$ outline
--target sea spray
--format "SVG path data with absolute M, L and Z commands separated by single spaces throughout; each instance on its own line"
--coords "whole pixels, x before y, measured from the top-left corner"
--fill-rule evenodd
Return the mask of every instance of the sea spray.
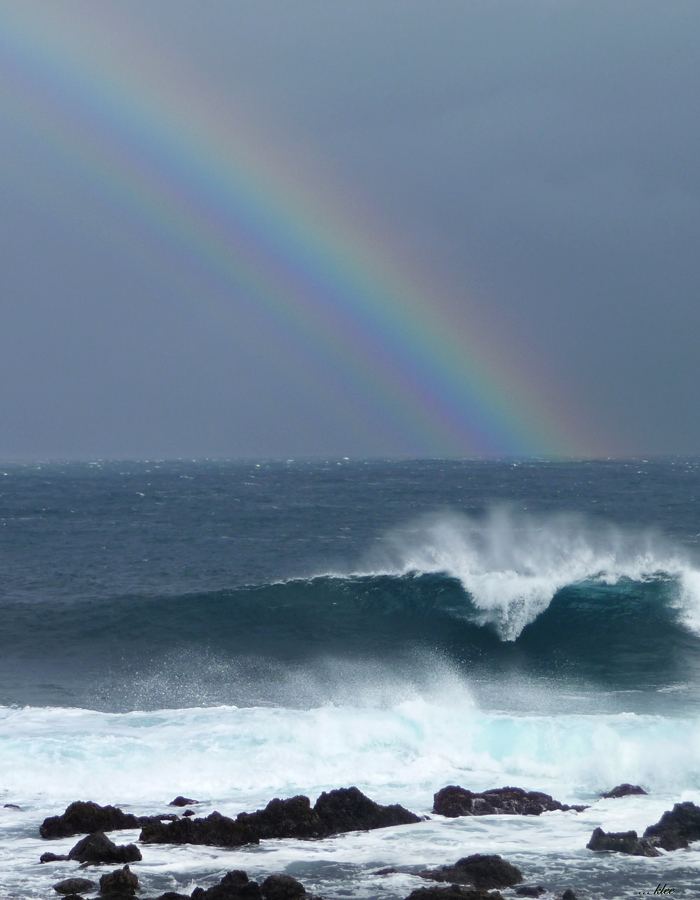
M 641 532 L 591 520 L 569 513 L 541 515 L 515 511 L 502 505 L 479 517 L 444 513 L 432 515 L 389 532 L 369 555 L 368 571 L 373 574 L 442 573 L 458 579 L 473 602 L 479 624 L 492 624 L 504 640 L 516 640 L 524 628 L 542 613 L 562 588 L 594 582 L 615 586 L 622 578 L 637 582 L 666 576 L 679 582 L 678 603 L 688 613 L 683 617 L 686 624 L 699 630 L 697 609 L 700 602 L 700 574 L 686 554 L 650 529 Z

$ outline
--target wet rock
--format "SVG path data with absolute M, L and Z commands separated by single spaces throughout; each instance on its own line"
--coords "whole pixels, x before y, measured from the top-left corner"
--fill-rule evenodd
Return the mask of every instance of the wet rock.
M 488 855 L 476 854 L 459 860 L 452 866 L 444 866 L 434 870 L 426 870 L 420 873 L 421 877 L 435 881 L 450 882 L 454 884 L 468 884 L 480 889 L 503 888 L 512 887 L 524 881 L 521 871 L 497 855 Z
M 384 876 L 392 874 L 397 874 L 399 870 L 394 867 L 389 867 L 378 870 L 372 874 L 379 876 Z
M 183 818 L 167 823 L 152 820 L 141 830 L 140 841 L 147 844 L 158 843 L 207 845 L 225 847 L 238 847 L 249 844 L 259 844 L 259 838 L 249 827 L 217 812 L 213 812 L 205 818 Z
M 77 843 L 69 852 L 69 859 L 91 864 L 114 863 L 127 863 L 141 860 L 142 856 L 138 847 L 133 844 L 117 846 L 101 831 L 87 836 Z
M 441 887 L 419 888 L 413 891 L 406 900 L 504 900 L 503 896 L 497 891 L 491 892 L 481 889 L 468 888 L 457 884 L 453 884 L 448 887 Z
M 22 811 L 20 806 L 10 803 L 5 803 L 3 808 L 8 809 L 12 809 L 18 811 Z
M 185 817 L 190 817 L 195 816 L 195 812 L 191 809 L 187 809 L 181 814 Z
M 659 822 L 647 828 L 642 836 L 654 845 L 669 851 L 687 848 L 691 842 L 700 840 L 700 808 L 691 802 L 676 803 L 672 810 L 664 812 Z
M 181 795 L 172 800 L 168 805 L 176 807 L 184 807 L 194 805 L 198 805 L 199 801 L 192 799 L 186 798 Z
M 190 895 L 185 895 L 170 891 L 160 895 L 153 900 L 191 900 Z
M 633 795 L 647 795 L 647 792 L 637 785 L 632 785 L 628 783 L 623 783 L 611 789 L 611 791 L 600 794 L 603 799 L 618 798 Z
M 107 895 L 114 893 L 130 895 L 134 895 L 139 888 L 139 881 L 138 876 L 131 872 L 129 866 L 125 865 L 122 869 L 103 875 L 100 880 L 100 894 Z
M 102 807 L 91 801 L 78 801 L 69 805 L 63 815 L 46 818 L 40 828 L 41 838 L 52 839 L 72 836 L 76 834 L 87 834 L 117 830 L 140 828 L 144 821 L 133 815 L 124 813 L 121 809 L 111 806 Z
M 191 900 L 190 895 L 185 895 L 170 891 L 156 897 L 152 900 Z
M 561 900 L 577 900 L 577 896 L 572 889 L 566 889 L 562 895 Z
M 525 886 L 520 888 L 516 889 L 515 893 L 517 896 L 530 897 L 538 897 L 545 893 L 546 893 L 546 889 L 541 886 L 532 887 L 534 886 Z
M 78 894 L 84 892 L 93 890 L 95 886 L 95 882 L 82 878 L 68 878 L 54 885 L 53 888 L 57 893 L 64 895 Z
M 40 856 L 40 863 L 46 863 L 58 861 L 66 861 L 71 858 L 67 855 L 58 855 L 51 852 L 46 852 Z
M 246 871 L 236 870 L 227 873 L 218 884 L 206 890 L 199 888 L 195 888 L 191 896 L 193 900 L 262 900 L 262 895 L 259 884 L 249 880 Z
M 281 838 L 321 838 L 350 831 L 369 830 L 397 825 L 418 823 L 421 819 L 400 805 L 383 806 L 374 802 L 355 787 L 351 787 L 322 793 L 312 808 L 308 797 L 301 795 L 286 800 L 274 799 L 265 808 L 254 813 L 240 813 L 235 821 L 251 828 L 260 839 Z
M 639 838 L 636 831 L 632 831 L 621 833 L 606 833 L 599 826 L 593 832 L 586 849 L 594 851 L 607 851 L 618 852 L 638 856 L 656 857 L 661 855 L 648 840 Z
M 301 795 L 284 800 L 274 798 L 265 808 L 254 813 L 240 813 L 235 821 L 249 828 L 261 839 L 280 838 L 315 838 L 328 836 L 332 831 L 311 806 L 308 797 Z
M 371 830 L 399 825 L 417 823 L 421 821 L 419 817 L 398 804 L 383 806 L 371 800 L 355 787 L 323 792 L 315 803 L 314 810 L 329 829 L 329 833 L 334 834 L 359 830 Z
M 260 891 L 265 900 L 298 900 L 307 896 L 304 886 L 298 881 L 291 876 L 280 874 L 270 876 L 264 880 L 260 886 Z
M 370 830 L 397 825 L 417 823 L 421 819 L 400 805 L 383 806 L 372 801 L 355 787 L 323 792 L 312 809 L 308 796 L 298 796 L 284 800 L 274 798 L 264 809 L 251 813 L 240 813 L 235 821 L 216 812 L 205 818 L 187 817 L 165 824 L 152 818 L 142 829 L 140 839 L 143 843 L 199 844 L 228 847 L 235 847 L 275 838 L 321 838 L 340 833 L 358 830 Z
M 588 808 L 584 806 L 569 806 L 556 801 L 548 794 L 509 787 L 488 790 L 481 793 L 475 793 L 458 786 L 450 785 L 435 793 L 433 812 L 448 817 L 491 815 L 495 814 L 538 815 L 544 812 L 557 810 L 564 811 L 574 810 L 578 812 Z

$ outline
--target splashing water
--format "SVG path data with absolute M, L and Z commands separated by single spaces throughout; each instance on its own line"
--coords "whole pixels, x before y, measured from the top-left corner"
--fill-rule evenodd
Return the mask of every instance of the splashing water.
M 515 641 L 524 628 L 546 609 L 557 592 L 564 587 L 588 583 L 617 584 L 620 580 L 643 581 L 660 578 L 677 580 L 677 602 L 683 624 L 700 633 L 700 573 L 685 556 L 653 532 L 635 533 L 600 523 L 592 523 L 579 516 L 518 514 L 506 508 L 496 508 L 482 519 L 451 514 L 426 518 L 410 527 L 391 532 L 368 559 L 371 574 L 445 573 L 459 580 L 475 606 L 477 623 L 494 625 L 503 640 Z

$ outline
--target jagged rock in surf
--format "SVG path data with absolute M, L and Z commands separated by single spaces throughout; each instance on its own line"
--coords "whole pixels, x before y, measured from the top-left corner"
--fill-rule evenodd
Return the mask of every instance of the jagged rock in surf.
M 543 886 L 524 886 L 516 889 L 515 893 L 517 896 L 528 897 L 532 897 L 536 898 L 547 892 Z
M 599 826 L 593 832 L 586 849 L 594 851 L 607 851 L 618 852 L 636 856 L 659 857 L 659 853 L 648 840 L 639 838 L 636 831 L 630 831 L 622 833 L 606 833 Z
M 186 895 L 175 892 L 168 891 L 152 900 L 191 900 L 191 895 Z
M 158 896 L 157 898 L 153 898 L 153 900 L 191 900 L 191 895 L 186 895 L 175 892 L 169 891 L 163 894 Z
M 308 796 L 301 795 L 284 800 L 274 798 L 264 809 L 251 813 L 240 813 L 235 821 L 216 812 L 205 818 L 184 818 L 168 824 L 153 821 L 143 828 L 140 839 L 143 843 L 176 843 L 207 844 L 219 846 L 240 846 L 250 843 L 258 843 L 260 839 L 294 838 L 298 839 L 321 838 L 354 830 L 373 830 L 379 828 L 421 822 L 420 818 L 400 805 L 383 806 L 374 802 L 355 787 L 323 792 L 312 809 Z
M 3 807 L 4 808 L 6 809 L 10 809 L 18 811 L 22 811 L 22 808 L 18 805 L 11 803 L 5 803 Z
M 659 822 L 647 828 L 644 833 L 643 837 L 651 842 L 654 846 L 658 846 L 668 851 L 687 848 L 691 842 L 700 840 L 700 807 L 691 802 L 676 803 L 672 810 L 664 812 Z
M 566 889 L 562 895 L 561 900 L 577 900 L 577 896 L 575 892 L 571 889 Z
M 484 889 L 471 888 L 456 884 L 453 884 L 448 887 L 425 887 L 414 890 L 405 900 L 504 900 L 502 894 L 497 891 L 490 892 Z
M 167 805 L 177 807 L 184 807 L 194 805 L 198 805 L 199 801 L 192 799 L 188 799 L 181 795 L 179 795 L 172 801 Z
M 314 811 L 327 826 L 330 834 L 334 834 L 359 830 L 370 830 L 406 824 L 414 824 L 421 821 L 420 817 L 398 804 L 383 806 L 369 799 L 356 786 L 322 793 L 316 801 Z
M 261 839 L 278 838 L 321 838 L 341 833 L 358 830 L 370 830 L 397 825 L 418 823 L 421 819 L 400 805 L 383 806 L 371 800 L 354 786 L 322 793 L 312 808 L 308 797 L 301 795 L 286 800 L 274 799 L 262 810 L 252 813 L 242 813 L 237 816 L 236 821 L 251 828 Z
M 259 843 L 259 838 L 251 828 L 215 811 L 205 818 L 184 818 L 166 823 L 151 821 L 141 830 L 140 841 L 147 844 L 159 843 L 207 845 L 225 847 L 238 847 L 253 843 Z
M 320 898 L 311 898 L 302 884 L 291 876 L 283 875 L 273 875 L 268 877 L 260 884 L 249 879 L 247 873 L 241 870 L 236 870 L 227 873 L 218 884 L 206 890 L 202 888 L 195 888 L 191 896 L 193 900 L 306 900 L 320 900 Z M 178 895 L 164 895 L 156 900 L 177 900 Z
M 254 881 L 250 881 L 245 871 L 235 870 L 227 873 L 218 884 L 206 890 L 198 887 L 191 893 L 192 900 L 263 900 L 259 885 Z
M 70 804 L 62 815 L 46 818 L 40 828 L 41 837 L 47 839 L 69 837 L 76 834 L 87 834 L 117 830 L 141 828 L 144 820 L 130 814 L 125 813 L 120 809 L 110 805 L 103 807 L 91 801 L 77 801 Z
M 523 882 L 524 878 L 520 870 L 497 855 L 475 854 L 458 860 L 453 866 L 443 866 L 433 870 L 425 870 L 419 873 L 421 877 L 432 880 L 457 884 L 467 884 L 479 889 L 504 888 L 512 887 Z
M 308 895 L 302 883 L 290 876 L 282 874 L 277 874 L 268 877 L 261 883 L 260 890 L 264 900 L 300 900 Z
M 333 832 L 312 807 L 309 798 L 301 795 L 284 800 L 276 798 L 270 801 L 264 809 L 251 813 L 240 813 L 236 818 L 236 822 L 250 828 L 260 839 L 281 838 L 316 838 L 329 836 Z
M 51 852 L 47 852 L 42 854 L 40 858 L 40 863 L 46 863 L 58 861 L 66 861 L 71 858 L 67 855 L 55 854 Z
M 56 892 L 62 895 L 78 894 L 84 892 L 93 890 L 95 886 L 94 882 L 84 878 L 68 878 L 54 885 L 53 888 Z
M 537 816 L 546 811 L 572 811 L 580 812 L 588 807 L 582 806 L 570 806 L 560 803 L 545 793 L 532 791 L 528 792 L 520 788 L 508 787 L 488 790 L 480 793 L 475 793 L 459 786 L 451 785 L 442 789 L 435 794 L 433 812 L 448 817 L 493 815 L 494 814 L 529 815 Z
M 601 794 L 601 798 L 606 799 L 614 798 L 615 799 L 633 795 L 647 795 L 647 792 L 637 785 L 632 785 L 628 783 L 623 783 L 611 789 L 611 791 Z
M 125 863 L 142 860 L 141 852 L 137 846 L 133 844 L 117 846 L 103 832 L 96 832 L 82 839 L 70 850 L 68 855 L 69 859 L 78 861 L 82 863 L 98 864 L 107 863 Z
M 125 865 L 123 868 L 104 875 L 100 878 L 100 893 L 103 895 L 117 894 L 122 895 L 133 896 L 139 888 L 139 881 L 138 876 L 131 872 L 129 866 Z

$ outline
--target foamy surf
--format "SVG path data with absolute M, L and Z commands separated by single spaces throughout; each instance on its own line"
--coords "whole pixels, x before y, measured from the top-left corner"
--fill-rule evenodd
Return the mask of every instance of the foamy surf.
M 226 870 L 240 868 L 259 879 L 277 871 L 291 874 L 320 895 L 400 899 L 420 885 L 415 876 L 422 867 L 448 864 L 469 853 L 498 853 L 522 869 L 529 883 L 541 883 L 556 891 L 572 884 L 591 897 L 631 896 L 652 878 L 663 877 L 680 888 L 700 876 L 700 853 L 652 860 L 624 857 L 610 861 L 583 849 L 593 829 L 643 831 L 679 798 L 700 801 L 700 771 L 695 751 L 700 735 L 700 719 L 669 719 L 631 715 L 543 716 L 493 714 L 461 702 L 442 703 L 416 698 L 389 708 L 324 707 L 311 710 L 207 708 L 109 714 L 77 709 L 0 709 L 0 768 L 4 774 L 2 801 L 19 804 L 23 810 L 0 809 L 2 859 L 0 889 L 9 897 L 47 897 L 54 882 L 66 876 L 65 863 L 37 864 L 48 845 L 37 836 L 43 817 L 60 812 L 74 798 L 119 804 L 140 815 L 168 811 L 167 802 L 181 791 L 202 801 L 197 811 L 204 815 L 215 809 L 229 816 L 264 806 L 271 799 L 305 793 L 313 800 L 323 790 L 354 784 L 379 803 L 399 803 L 430 819 L 415 825 L 348 834 L 320 841 L 274 840 L 237 850 L 190 846 L 149 845 L 143 848 L 144 861 L 133 865 L 145 891 L 187 890 L 216 883 Z M 450 782 L 475 790 L 511 784 L 547 792 L 563 802 L 591 804 L 584 813 L 554 812 L 537 817 L 505 816 L 447 819 L 431 814 L 433 793 Z M 625 780 L 643 784 L 651 795 L 599 801 L 597 793 Z M 68 852 L 76 838 L 51 841 L 52 852 Z M 373 873 L 383 866 L 399 867 L 398 873 L 382 878 Z M 138 839 L 138 831 L 114 834 L 120 843 Z

